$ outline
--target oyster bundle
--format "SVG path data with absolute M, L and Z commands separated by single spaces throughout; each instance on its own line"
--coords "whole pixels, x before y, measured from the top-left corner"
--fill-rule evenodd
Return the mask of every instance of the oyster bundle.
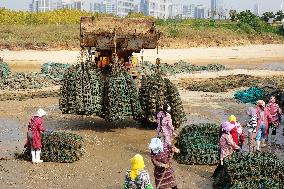
M 78 135 L 70 133 L 64 132 L 45 132 L 42 136 L 42 151 L 41 158 L 42 158 L 44 162 L 54 162 L 71 163 L 79 160 L 83 155 L 85 151 L 84 146 L 84 141 L 82 137 Z M 28 159 L 32 158 L 31 157 L 30 149 L 28 148 L 27 147 L 23 155 L 23 158 Z
M 146 78 L 142 79 L 141 86 L 139 93 L 139 96 L 144 117 L 143 118 L 143 122 L 151 124 L 156 123 L 156 116 L 159 110 L 166 102 L 166 95 L 165 97 L 166 89 L 166 85 L 164 80 L 161 75 L 157 74 L 154 74 L 146 76 Z
M 110 121 L 123 120 L 128 116 L 132 116 L 132 112 L 130 100 L 131 97 L 128 92 L 127 84 L 126 77 L 125 79 L 123 72 L 119 72 L 112 75 L 106 79 L 104 90 L 103 111 L 103 117 L 106 121 Z
M 102 110 L 103 91 L 101 79 L 95 67 L 91 64 L 85 63 L 74 65 L 74 66 L 70 67 L 64 75 L 63 83 L 60 89 L 60 93 L 61 93 L 59 101 L 59 107 L 62 112 L 66 114 L 91 115 L 93 114 L 100 115 Z
M 17 93 L 16 93 L 13 91 L 9 91 L 1 92 L 0 95 L 0 101 L 12 100 L 16 100 L 20 101 L 25 100 L 36 98 L 42 98 L 55 97 L 59 97 L 59 90 L 50 90 L 44 89 L 46 90 L 37 90 L 21 91 L 17 91 Z
M 171 114 L 173 122 L 173 125 L 176 127 L 180 127 L 181 124 L 186 121 L 186 117 L 182 103 L 182 101 L 177 88 L 169 79 L 165 78 L 166 88 L 166 96 L 168 103 L 171 107 Z
M 107 121 L 116 121 L 123 120 L 127 117 L 131 116 L 135 119 L 139 119 L 142 115 L 142 111 L 135 82 L 133 78 L 125 71 L 123 69 L 119 69 L 115 72 L 114 72 L 109 76 L 106 79 L 104 87 L 103 113 L 101 117 L 102 117 Z
M 179 127 L 185 119 L 185 115 L 180 96 L 177 89 L 173 83 L 169 80 L 163 78 L 161 74 L 155 73 L 156 74 L 149 75 L 142 79 L 141 86 L 139 93 L 139 96 L 144 117 L 143 115 L 142 123 L 150 125 L 156 125 L 156 116 L 161 107 L 165 104 L 169 104 L 172 108 L 170 113 L 172 117 L 174 126 Z
M 182 73 L 191 73 L 197 71 L 219 71 L 224 70 L 227 68 L 223 65 L 219 64 L 209 64 L 205 66 L 200 66 L 192 64 L 189 63 L 181 60 L 173 64 L 170 64 L 166 63 L 160 64 L 160 68 L 159 68 L 161 73 L 168 74 L 172 75 Z M 144 66 L 147 72 L 155 72 L 156 68 L 156 65 L 151 63 L 147 61 L 145 61 L 144 64 Z
M 182 151 L 175 157 L 179 163 L 186 164 L 212 165 L 217 164 L 219 160 L 218 145 L 218 140 L 219 126 L 215 124 L 207 123 L 203 123 L 199 124 L 194 124 L 186 126 L 182 130 L 179 134 L 176 146 Z
M 253 85 L 257 85 L 260 82 L 261 78 L 243 74 L 237 74 L 239 75 L 234 75 L 222 76 L 215 78 L 201 79 L 198 81 L 192 79 L 188 81 L 187 82 L 187 89 L 191 91 L 195 91 L 212 92 L 216 93 L 223 92 L 227 92 L 228 90 L 243 87 L 249 87 Z
M 127 86 L 127 90 L 130 97 L 130 102 L 132 111 L 132 115 L 135 120 L 141 119 L 143 112 L 142 113 L 141 102 L 139 101 L 139 97 L 136 85 L 137 85 L 135 81 L 132 77 L 132 76 L 128 74 L 128 73 L 124 71 L 123 73 L 126 79 Z
M 53 87 L 59 83 L 55 81 L 44 74 L 35 72 L 31 72 L 33 73 L 17 73 L 10 75 L 1 83 L 0 88 L 0 89 L 5 90 L 13 90 L 26 89 L 24 90 L 31 89 L 41 89 L 47 87 Z
M 95 66 L 89 63 L 83 63 L 81 64 L 72 66 L 66 71 L 60 91 L 61 93 L 59 102 L 59 106 L 62 112 L 66 114 L 91 115 L 96 115 L 101 117 L 108 121 L 114 121 L 123 120 L 127 117 L 132 116 L 136 119 L 141 118 L 142 111 L 135 83 L 132 77 L 123 70 L 118 70 L 108 75 L 102 76 L 97 70 Z
M 11 73 L 10 67 L 9 67 L 7 63 L 3 62 L 0 62 L 0 83 L 2 79 L 3 80 L 7 78 Z
M 265 152 L 260 153 L 240 153 L 234 154 L 232 158 L 225 161 L 223 169 L 220 170 L 217 175 L 214 182 L 214 188 L 237 188 L 241 185 L 241 188 L 254 188 L 255 184 L 259 182 L 259 185 L 264 185 L 265 188 L 284 188 L 284 175 L 283 171 L 284 165 L 283 161 L 279 160 L 276 155 Z
M 46 62 L 48 63 L 44 63 L 41 67 L 41 73 L 42 73 L 50 77 L 55 80 L 62 80 L 63 78 L 64 72 L 71 66 L 70 64 L 66 64 L 53 62 Z
M 281 187 L 281 185 L 277 182 L 272 179 L 267 178 L 263 178 L 261 179 L 252 179 L 244 181 L 239 181 L 235 183 L 235 184 L 230 187 L 230 189 L 260 189 L 264 188 L 275 189 L 280 189 Z

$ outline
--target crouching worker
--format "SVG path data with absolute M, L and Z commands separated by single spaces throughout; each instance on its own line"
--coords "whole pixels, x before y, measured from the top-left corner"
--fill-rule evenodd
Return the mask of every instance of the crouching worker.
M 131 170 L 129 170 L 126 172 L 124 184 L 124 189 L 153 189 L 153 187 L 151 183 L 150 184 L 150 179 L 149 174 L 144 170 L 144 166 L 145 167 L 143 158 L 140 154 L 136 154 L 133 158 L 130 159 L 131 165 Z
M 169 144 L 165 143 L 163 144 L 161 140 L 158 138 L 152 138 L 150 145 L 149 143 L 149 147 L 151 150 L 151 159 L 154 166 L 154 173 L 155 179 L 156 189 L 168 189 L 166 188 L 178 189 L 174 175 L 174 170 L 172 164 L 173 154 L 175 153 L 179 153 L 179 149 L 175 147 L 171 147 Z
M 28 127 L 27 137 L 27 141 L 25 145 L 26 148 L 30 148 L 31 149 L 32 163 L 40 163 L 44 162 L 40 159 L 41 150 L 42 146 L 41 134 L 46 130 L 43 124 L 43 118 L 46 114 L 46 112 L 42 109 L 38 109 L 37 114 L 32 117 L 29 122 Z

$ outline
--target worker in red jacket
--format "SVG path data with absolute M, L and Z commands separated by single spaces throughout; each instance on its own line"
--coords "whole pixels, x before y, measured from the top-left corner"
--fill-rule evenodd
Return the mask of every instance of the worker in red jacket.
M 43 118 L 46 114 L 46 113 L 42 108 L 38 109 L 37 114 L 33 116 L 30 120 L 28 125 L 27 140 L 25 147 L 31 149 L 32 161 L 32 163 L 40 163 L 44 162 L 40 159 L 41 150 L 42 146 L 41 134 L 46 130 L 43 124 Z
M 232 115 L 230 115 L 228 119 L 231 124 L 235 125 L 235 127 L 230 131 L 231 137 L 232 135 L 233 140 L 237 146 L 238 144 L 239 146 L 239 136 L 237 126 L 238 125 L 236 116 Z

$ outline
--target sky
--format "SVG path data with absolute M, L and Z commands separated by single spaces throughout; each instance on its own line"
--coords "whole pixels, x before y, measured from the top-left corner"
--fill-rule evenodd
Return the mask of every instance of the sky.
M 260 12 L 272 11 L 276 12 L 276 11 L 280 10 L 281 1 L 282 2 L 284 2 L 284 1 L 284 0 L 223 0 L 225 8 L 231 9 L 242 10 L 250 9 L 253 10 L 254 4 L 258 3 L 259 4 Z M 18 10 L 28 10 L 28 6 L 31 1 L 33 0 L 0 0 L 0 7 L 5 7 L 9 9 Z M 173 0 L 174 3 L 193 4 L 203 4 L 209 7 L 210 7 L 210 4 L 211 0 Z M 89 3 L 92 2 L 99 2 L 102 0 L 85 0 L 85 5 L 87 6 L 86 10 L 89 10 Z M 283 4 L 283 10 L 284 8 L 284 3 Z M 139 0 L 135 0 L 138 1 L 139 3 Z

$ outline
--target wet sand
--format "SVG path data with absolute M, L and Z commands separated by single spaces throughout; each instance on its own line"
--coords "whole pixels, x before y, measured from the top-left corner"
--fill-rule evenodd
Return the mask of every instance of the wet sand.
M 155 136 L 155 131 L 150 129 L 141 128 L 132 120 L 128 120 L 118 125 L 104 122 L 101 118 L 93 117 L 66 115 L 62 115 L 58 107 L 58 98 L 44 98 L 42 99 L 31 99 L 24 101 L 2 101 L 0 107 L 0 188 L 94 188 L 122 188 L 124 173 L 130 166 L 129 159 L 137 153 L 141 153 L 145 159 L 146 168 L 149 172 L 153 183 L 153 167 L 151 163 L 147 146 L 151 138 Z M 39 106 L 46 109 L 48 114 L 45 120 L 45 127 L 57 130 L 61 130 L 79 134 L 85 138 L 86 149 L 86 153 L 81 160 L 71 164 L 50 163 L 50 162 L 39 165 L 33 165 L 29 162 L 21 160 L 15 159 L 13 154 L 22 151 L 25 140 L 25 135 L 29 118 Z M 207 122 L 219 123 L 227 118 L 228 115 L 233 114 L 237 115 L 242 123 L 246 118 L 244 110 L 248 105 L 238 103 L 233 98 L 234 90 L 224 93 L 210 93 L 189 91 L 179 88 L 180 92 L 188 120 L 186 124 L 194 123 Z M 175 163 L 176 175 L 179 188 L 189 189 L 210 189 L 212 185 L 212 181 L 210 178 L 214 170 L 215 166 L 188 166 Z M 233 65 L 238 70 L 229 70 L 218 72 L 187 74 L 181 74 L 170 78 L 173 80 L 189 77 L 203 78 L 208 77 L 216 77 L 220 75 L 225 75 L 243 73 L 248 73 L 254 75 L 284 75 L 281 62 L 273 64 L 268 62 L 267 64 L 261 63 L 235 63 L 230 62 L 226 65 Z M 25 71 L 38 70 L 42 60 L 36 63 L 29 60 L 12 60 L 7 63 L 15 63 L 13 67 L 14 71 Z M 282 71 L 260 71 L 255 69 L 261 69 L 259 65 L 273 66 L 280 67 Z M 284 149 L 279 148 L 275 150 L 280 157 L 284 157 Z M 283 145 L 284 137 L 279 135 L 278 141 L 279 147 Z
M 150 160 L 149 152 L 147 145 L 151 138 L 155 136 L 155 131 L 150 129 L 141 128 L 132 120 L 128 120 L 118 125 L 104 122 L 101 118 L 69 115 L 62 115 L 58 108 L 58 98 L 47 98 L 45 99 L 32 99 L 25 101 L 6 101 L 1 104 L 0 118 L 1 132 L 4 126 L 9 132 L 0 135 L 4 139 L 0 144 L 6 151 L 0 153 L 3 160 L 0 161 L 0 172 L 2 179 L 0 182 L 0 188 L 7 188 L 8 186 L 16 188 L 108 188 L 112 189 L 117 188 L 122 188 L 124 172 L 129 168 L 129 158 L 138 153 L 142 154 L 145 159 L 146 168 L 150 173 L 153 183 L 153 167 Z M 81 160 L 71 164 L 50 163 L 50 162 L 39 165 L 33 165 L 29 162 L 21 160 L 14 159 L 13 154 L 22 150 L 25 140 L 26 125 L 30 116 L 38 107 L 42 107 L 48 111 L 48 116 L 45 120 L 45 127 L 57 130 L 61 130 L 78 134 L 84 137 L 86 146 L 86 153 Z M 188 119 L 187 124 L 205 122 L 219 123 L 225 120 L 228 115 L 233 114 L 237 115 L 242 123 L 246 117 L 244 111 L 247 105 L 237 103 L 232 97 L 234 90 L 227 93 L 217 93 L 189 92 L 185 90 L 180 90 L 184 106 Z M 175 163 L 177 181 L 180 188 L 206 189 L 211 188 L 212 182 L 210 178 L 214 170 L 215 166 L 194 166 L 180 165 Z M 277 154 L 284 157 L 283 150 L 278 149 Z M 282 135 L 278 140 L 283 142 L 284 139 Z

